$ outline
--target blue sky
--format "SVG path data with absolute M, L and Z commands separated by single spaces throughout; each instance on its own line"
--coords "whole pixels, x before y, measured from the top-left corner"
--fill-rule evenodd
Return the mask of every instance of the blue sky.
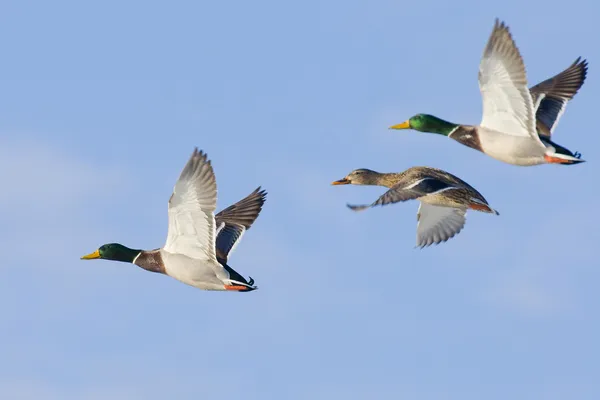
M 0 9 L 0 167 L 0 238 L 3 247 L 0 287 L 0 397 L 15 399 L 161 399 L 165 398 L 280 399 L 599 399 L 598 257 L 595 250 L 598 216 L 594 209 L 600 142 L 597 126 L 598 5 L 591 1 L 440 2 L 257 1 L 203 2 L 84 2 L 4 1 Z M 496 16 L 508 22 L 525 60 L 531 85 L 558 73 L 580 55 L 590 61 L 589 77 L 561 120 L 554 138 L 589 162 L 575 166 L 514 167 L 499 162 L 449 140 L 431 135 L 386 129 L 421 111 L 456 122 L 480 123 L 482 105 L 477 82 L 478 63 Z M 174 183 L 195 145 L 207 152 L 216 170 L 220 210 L 261 186 L 269 192 L 264 210 L 229 260 L 236 271 L 254 277 L 260 289 L 249 294 L 205 292 L 123 263 L 79 261 L 79 257 L 110 241 L 148 250 L 165 244 L 168 201 Z M 414 249 L 417 202 L 409 202 L 354 214 L 344 204 L 370 202 L 384 191 L 375 187 L 331 187 L 330 182 L 359 167 L 391 172 L 417 165 L 437 166 L 461 177 L 482 193 L 501 216 L 469 212 L 465 229 L 449 242 L 422 250 Z

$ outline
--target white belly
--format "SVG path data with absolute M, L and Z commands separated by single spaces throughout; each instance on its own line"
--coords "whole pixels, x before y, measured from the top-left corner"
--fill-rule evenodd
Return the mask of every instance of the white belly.
M 181 282 L 194 287 L 205 290 L 225 290 L 223 280 L 228 278 L 228 273 L 219 265 L 213 265 L 209 262 L 202 260 L 198 260 L 179 254 L 174 254 L 161 250 L 166 274 Z
M 484 153 L 500 161 L 515 165 L 526 166 L 537 165 L 546 163 L 544 156 L 547 150 L 545 146 L 539 141 L 528 138 L 499 133 L 495 131 L 479 127 L 478 130 L 481 147 Z

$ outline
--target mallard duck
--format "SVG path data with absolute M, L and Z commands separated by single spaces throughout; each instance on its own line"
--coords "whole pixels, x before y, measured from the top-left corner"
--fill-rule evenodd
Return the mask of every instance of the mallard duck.
M 452 123 L 428 114 L 417 114 L 404 122 L 390 127 L 392 129 L 411 129 L 419 131 L 440 134 L 506 163 L 522 166 L 529 166 L 543 164 L 575 164 L 583 162 L 579 153 L 573 153 L 567 149 L 551 141 L 551 136 L 568 103 L 578 91 L 584 82 L 587 72 L 587 61 L 579 58 L 570 66 L 559 74 L 528 89 L 525 68 L 521 55 L 514 42 L 507 26 L 496 19 L 495 25 L 484 51 L 479 68 L 479 85 L 483 100 L 483 116 L 480 125 L 476 126 Z
M 383 186 L 390 189 L 370 205 L 346 205 L 354 211 L 361 211 L 374 206 L 384 205 L 411 200 L 419 200 L 420 204 L 417 214 L 417 231 L 416 246 L 421 248 L 446 241 L 460 232 L 464 226 L 466 221 L 465 214 L 468 209 L 499 215 L 497 211 L 491 208 L 485 198 L 471 186 L 459 178 L 445 171 L 429 167 L 412 167 L 401 173 L 381 173 L 363 168 L 354 170 L 345 177 L 332 183 L 332 185 L 347 185 L 345 184 Z
M 82 259 L 104 259 L 132 263 L 148 271 L 160 273 L 170 276 L 186 284 L 205 290 L 224 290 L 246 292 L 257 289 L 252 278 L 246 279 L 227 265 L 228 257 L 239 242 L 245 231 L 249 229 L 258 216 L 266 199 L 266 192 L 259 187 L 246 197 L 215 215 L 217 195 L 217 187 L 213 168 L 205 153 L 196 148 L 181 173 L 168 203 L 168 231 L 166 243 L 163 248 L 151 250 L 132 249 L 117 243 L 105 244 L 92 253 L 82 257 Z

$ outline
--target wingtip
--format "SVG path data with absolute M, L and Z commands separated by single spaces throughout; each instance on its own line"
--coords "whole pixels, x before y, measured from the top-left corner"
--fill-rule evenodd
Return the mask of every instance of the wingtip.
M 206 152 L 204 150 L 200 149 L 196 146 L 195 145 L 191 158 L 197 160 L 201 160 L 205 162 L 210 165 L 212 161 L 208 160 L 208 156 Z
M 498 17 L 495 18 L 495 23 L 494 28 L 496 29 L 503 30 L 507 30 L 508 32 L 508 27 L 504 20 L 503 20 Z
M 203 150 L 200 149 L 196 146 L 195 145 L 192 155 L 194 157 L 202 156 L 203 154 Z
M 438 243 L 431 242 L 429 243 L 425 242 L 427 243 L 419 244 L 417 242 L 417 246 L 416 244 L 415 249 L 422 250 L 435 244 L 437 245 Z
M 266 199 L 268 192 L 260 186 L 259 186 L 250 194 L 252 195 L 256 194 L 261 196 L 263 200 L 267 200 Z
M 587 59 L 583 59 L 581 58 L 583 57 L 579 56 L 577 58 L 571 65 L 567 70 L 576 68 L 578 69 L 580 73 L 581 84 L 582 86 L 587 77 L 589 64 L 588 63 Z M 575 92 L 578 93 L 579 89 Z
M 345 205 L 353 211 L 357 212 L 362 211 L 368 208 L 369 208 L 369 206 L 361 205 L 357 205 L 347 204 Z
M 577 65 L 581 65 L 585 68 L 587 69 L 588 64 L 588 60 L 584 58 L 581 57 L 583 56 L 578 56 L 575 60 L 572 65 L 574 66 Z
M 514 47 L 519 58 L 521 58 L 520 52 L 519 52 L 512 35 L 512 33 L 508 25 L 502 20 L 496 17 L 494 26 L 488 40 L 487 44 L 484 49 L 484 57 L 490 54 L 494 49 L 499 48 L 496 50 L 505 46 L 503 43 L 507 41 L 513 43 L 508 46 L 510 47 Z
M 263 189 L 259 192 L 258 192 L 261 196 L 263 200 L 263 201 L 267 201 L 266 200 L 268 193 L 267 191 Z

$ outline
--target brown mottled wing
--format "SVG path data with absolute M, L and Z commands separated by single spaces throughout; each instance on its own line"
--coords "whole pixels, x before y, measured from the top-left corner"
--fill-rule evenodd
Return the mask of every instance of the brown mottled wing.
M 553 132 L 560 118 L 564 112 L 568 101 L 572 99 L 582 86 L 586 78 L 588 65 L 586 60 L 581 61 L 581 56 L 574 61 L 572 65 L 557 75 L 538 84 L 529 89 L 532 96 L 533 102 L 536 107 L 536 118 L 538 133 L 543 136 L 549 138 Z
M 401 183 L 392 187 L 377 200 L 373 203 L 369 205 L 346 205 L 351 209 L 355 211 L 360 211 L 379 205 L 384 205 L 411 200 L 417 199 L 424 196 L 455 188 L 457 187 L 452 184 L 436 178 L 427 176 L 411 184 Z
M 462 196 L 465 198 L 470 198 L 479 200 L 486 204 L 487 204 L 487 201 L 480 192 L 479 192 L 472 186 L 463 180 L 458 177 L 443 170 L 435 168 L 427 168 L 427 174 L 438 179 L 449 183 L 449 184 L 458 189 L 446 194 L 451 197 L 456 196 Z
M 226 263 L 229 254 L 233 250 L 245 231 L 250 228 L 258 216 L 266 199 L 266 192 L 259 187 L 243 199 L 221 211 L 215 216 L 216 224 L 218 230 L 215 247 L 216 245 L 217 258 Z

